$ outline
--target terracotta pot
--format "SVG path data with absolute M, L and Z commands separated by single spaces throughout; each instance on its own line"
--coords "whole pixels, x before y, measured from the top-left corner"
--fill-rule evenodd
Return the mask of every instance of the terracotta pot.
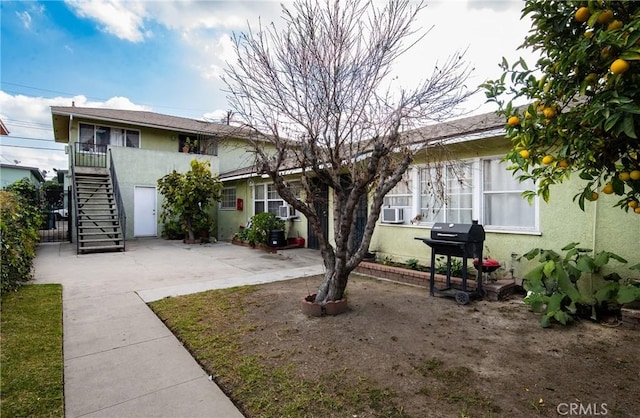
M 302 299 L 301 306 L 302 313 L 308 316 L 313 316 L 317 317 L 325 315 L 338 315 L 347 311 L 348 307 L 346 298 L 336 301 L 332 301 L 328 302 L 324 305 L 314 302 L 316 294 L 311 294 Z

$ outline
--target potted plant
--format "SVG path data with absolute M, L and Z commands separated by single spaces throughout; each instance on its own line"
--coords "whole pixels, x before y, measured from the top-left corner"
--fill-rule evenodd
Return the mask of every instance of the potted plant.
M 197 139 L 192 139 L 189 137 L 187 137 L 184 144 L 182 149 L 183 153 L 189 153 L 193 150 L 197 149 L 197 147 L 199 143 Z

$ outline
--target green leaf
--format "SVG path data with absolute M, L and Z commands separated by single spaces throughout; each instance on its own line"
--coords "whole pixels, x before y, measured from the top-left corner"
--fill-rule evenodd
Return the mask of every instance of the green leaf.
M 588 272 L 593 272 L 595 268 L 595 264 L 593 259 L 589 256 L 585 255 L 582 255 L 577 259 L 576 266 L 580 271 L 590 273 Z
M 563 325 L 566 325 L 571 319 L 571 318 L 567 313 L 563 311 L 559 311 L 554 315 L 554 319 L 555 319 L 560 323 Z
M 553 317 L 547 314 L 542 317 L 540 323 L 541 327 L 546 328 L 548 328 L 550 325 L 550 318 Z
M 579 245 L 579 242 L 573 242 L 571 243 L 566 245 L 560 250 L 564 251 L 567 251 L 573 249 Z
M 618 255 L 614 253 L 608 252 L 609 257 L 612 258 L 617 261 L 621 263 L 627 263 L 627 260 Z
M 609 253 L 605 251 L 598 253 L 595 258 L 594 261 L 595 266 L 600 267 L 604 266 L 605 265 L 609 262 Z
M 572 303 L 580 303 L 581 301 L 580 293 L 571 281 L 561 265 L 559 265 L 556 270 L 558 281 L 558 285 L 559 289 L 567 295 L 571 299 Z
M 622 125 L 622 129 L 626 135 L 630 137 L 631 138 L 637 139 L 637 137 L 635 131 L 634 123 L 634 119 L 632 115 L 626 115 L 623 121 Z
M 550 260 L 546 262 L 543 267 L 543 272 L 546 277 L 552 277 L 552 275 L 555 269 L 555 262 L 552 260 Z
M 598 304 L 602 304 L 604 302 L 611 302 L 616 300 L 616 297 L 619 286 L 619 284 L 615 282 L 608 282 L 596 292 L 594 296 L 595 299 Z
M 621 54 L 620 54 L 619 58 L 629 61 L 638 60 L 640 60 L 640 53 L 630 50 L 626 51 Z
M 633 286 L 628 285 L 624 285 L 619 287 L 617 298 L 618 303 L 623 304 L 630 303 L 640 299 L 640 288 Z
M 556 312 L 561 310 L 561 304 L 565 296 L 563 293 L 561 293 L 557 292 L 550 296 L 547 306 L 547 311 L 548 313 L 552 312 Z

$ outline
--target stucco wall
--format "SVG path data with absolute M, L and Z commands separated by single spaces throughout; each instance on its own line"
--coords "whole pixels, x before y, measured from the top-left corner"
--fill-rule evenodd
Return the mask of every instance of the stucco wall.
M 127 216 L 127 239 L 132 238 L 134 233 L 134 190 L 135 186 L 157 187 L 157 180 L 172 171 L 185 172 L 190 169 L 190 163 L 194 158 L 201 161 L 210 161 L 212 173 L 218 173 L 218 157 L 180 153 L 173 151 L 160 151 L 119 147 L 111 147 L 116 172 Z M 162 230 L 159 219 L 163 198 L 158 192 L 156 212 L 158 220 L 158 237 Z
M 21 180 L 26 177 L 33 185 L 38 186 L 41 184 L 33 174 L 30 169 L 23 168 L 1 167 L 0 170 L 0 187 L 4 188 L 12 184 L 17 181 Z
M 580 183 L 573 181 L 552 187 L 550 203 L 540 202 L 540 235 L 487 232 L 483 254 L 499 260 L 508 270 L 513 267 L 515 276 L 520 278 L 533 267 L 533 262 L 515 260 L 532 248 L 552 249 L 558 251 L 567 244 L 578 241 L 581 247 L 592 248 L 597 252 L 604 250 L 613 252 L 623 257 L 629 262 L 626 266 L 611 260 L 610 268 L 629 276 L 640 277 L 639 273 L 629 271 L 626 267 L 640 262 L 640 252 L 637 245 L 640 234 L 640 220 L 637 215 L 611 207 L 616 200 L 615 196 L 602 195 L 596 202 L 586 202 L 584 213 L 572 199 L 580 188 Z M 430 237 L 430 228 L 407 225 L 378 224 L 370 246 L 370 251 L 376 251 L 379 257 L 390 257 L 394 260 L 402 262 L 412 258 L 418 259 L 422 265 L 430 265 L 430 248 L 414 237 Z
M 218 239 L 223 240 L 230 240 L 236 232 L 238 232 L 240 226 L 245 226 L 254 214 L 254 208 L 253 195 L 255 186 L 271 183 L 266 180 L 254 178 L 250 180 L 246 179 L 226 182 L 225 187 L 236 187 L 236 198 L 243 199 L 243 211 L 218 209 Z M 298 218 L 285 221 L 285 237 L 291 237 L 301 236 L 307 239 L 307 219 L 300 213 Z M 290 179 L 295 179 L 295 176 L 291 176 Z

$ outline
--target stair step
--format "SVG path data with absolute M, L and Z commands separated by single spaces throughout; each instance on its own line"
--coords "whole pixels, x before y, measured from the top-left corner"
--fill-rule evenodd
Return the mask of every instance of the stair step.
M 87 251 L 96 252 L 108 250 L 124 250 L 124 244 L 120 245 L 96 246 L 90 246 L 80 247 L 79 250 L 81 252 L 89 252 Z
M 120 240 L 122 239 L 121 234 L 121 232 L 117 231 L 119 232 L 82 232 L 78 234 L 82 237 L 93 237 L 104 236 L 108 236 L 112 238 L 111 240 Z M 83 242 L 82 239 L 81 242 Z
M 84 243 L 90 243 L 107 242 L 122 241 L 122 239 L 121 238 L 115 239 L 104 238 L 104 239 L 99 238 L 97 239 L 81 239 L 80 238 L 79 243 L 83 244 Z

